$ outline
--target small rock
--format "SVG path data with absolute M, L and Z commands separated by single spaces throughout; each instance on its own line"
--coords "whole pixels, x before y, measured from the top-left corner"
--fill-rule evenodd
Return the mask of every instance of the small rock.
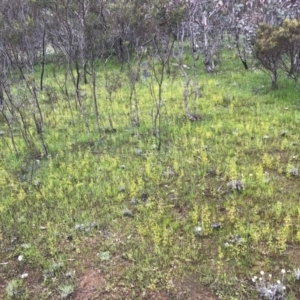
M 216 230 L 220 230 L 222 226 L 221 224 L 222 223 L 216 222 L 211 225 L 212 229 Z
M 119 191 L 120 193 L 125 192 L 125 186 L 121 186 L 120 188 L 119 186 Z
M 293 167 L 291 171 L 290 172 L 291 175 L 294 176 L 298 176 L 299 174 L 298 169 Z
M 73 236 L 72 235 L 68 235 L 67 238 L 68 241 L 72 241 L 73 240 Z
M 98 228 L 98 224 L 95 222 L 93 222 L 89 224 L 91 228 L 92 227 L 93 229 L 97 229 Z
M 144 192 L 143 194 L 142 192 L 141 198 L 143 202 L 146 202 L 149 196 L 149 194 Z
M 11 242 L 12 244 L 15 243 L 18 239 L 18 237 L 14 236 L 11 238 Z
M 122 212 L 122 215 L 125 217 L 133 217 L 133 215 L 132 211 L 126 208 L 126 210 L 125 208 Z
M 283 130 L 281 133 L 281 136 L 286 136 L 287 132 L 288 131 Z
M 76 224 L 75 227 L 76 230 L 84 230 L 84 226 L 85 228 L 84 224 Z
M 66 273 L 65 276 L 70 279 L 73 278 L 74 272 L 70 272 L 70 271 Z
M 239 245 L 239 246 L 243 244 L 244 240 L 243 239 L 240 235 L 233 235 L 235 236 L 230 236 L 228 239 L 227 243 L 232 244 Z
M 231 182 L 227 183 L 227 186 L 233 191 L 239 191 L 243 190 L 243 184 L 242 180 L 232 180 Z

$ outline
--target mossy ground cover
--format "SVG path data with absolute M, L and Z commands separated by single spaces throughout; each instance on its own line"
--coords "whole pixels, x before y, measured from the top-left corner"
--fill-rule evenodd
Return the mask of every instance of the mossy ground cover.
M 105 70 L 118 80 L 118 86 L 109 99 L 100 63 L 97 81 L 97 93 L 102 131 L 97 132 L 93 109 L 91 84 L 81 86 L 81 92 L 90 131 L 89 137 L 82 117 L 78 111 L 70 82 L 68 103 L 59 86 L 64 77 L 62 69 L 53 79 L 53 66 L 47 65 L 44 92 L 39 92 L 44 116 L 44 137 L 49 150 L 49 157 L 41 157 L 37 135 L 36 149 L 28 151 L 16 127 L 15 138 L 20 155 L 14 155 L 8 134 L 0 136 L 0 198 L 0 240 L 0 285 L 3 298 L 32 299 L 190 299 L 258 299 L 258 293 L 251 278 L 262 271 L 273 274 L 274 279 L 282 279 L 281 269 L 285 269 L 286 299 L 300 299 L 299 285 L 294 276 L 294 269 L 300 267 L 300 260 L 297 254 L 300 248 L 300 195 L 298 169 L 300 164 L 299 137 L 300 109 L 299 95 L 290 80 L 282 77 L 279 90 L 271 91 L 269 78 L 259 70 L 244 71 L 238 61 L 230 55 L 224 53 L 222 67 L 217 74 L 205 74 L 199 60 L 199 81 L 202 96 L 196 102 L 201 119 L 191 123 L 183 114 L 183 76 L 166 76 L 163 85 L 163 101 L 160 130 L 161 148 L 157 149 L 157 139 L 152 133 L 151 114 L 153 110 L 153 100 L 149 88 L 152 78 L 142 78 L 136 85 L 140 116 L 140 127 L 131 127 L 129 116 L 129 86 L 124 72 L 113 63 Z M 104 130 L 108 125 L 108 114 L 113 121 L 115 132 Z M 6 125 L 2 121 L 0 129 L 8 133 Z M 16 85 L 14 93 L 20 93 L 22 88 Z M 28 128 L 35 137 L 35 127 Z

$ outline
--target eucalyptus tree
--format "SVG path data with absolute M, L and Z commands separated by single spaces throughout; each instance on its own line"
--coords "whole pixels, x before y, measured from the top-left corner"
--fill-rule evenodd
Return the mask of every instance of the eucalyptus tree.
M 285 19 L 277 35 L 274 36 L 275 42 L 281 45 L 282 50 L 282 54 L 280 58 L 279 65 L 281 69 L 285 72 L 287 76 L 293 80 L 298 91 L 300 92 L 300 86 L 299 82 L 300 74 L 300 17 L 297 19 L 292 20 L 290 19 Z
M 255 36 L 253 40 L 253 54 L 258 60 L 262 69 L 268 72 L 271 76 L 272 88 L 278 88 L 278 71 L 281 67 L 288 75 L 294 79 L 297 86 L 299 76 L 296 71 L 299 63 L 298 55 L 299 39 L 299 32 L 298 23 L 296 19 L 300 14 L 300 2 L 283 0 L 278 1 L 272 0 L 262 2 L 259 7 L 255 7 L 256 17 L 259 22 L 256 22 L 255 30 Z M 290 22 L 287 20 L 294 20 L 294 22 Z
M 278 75 L 279 63 L 282 53 L 282 49 L 281 45 L 277 43 L 273 39 L 269 38 L 274 34 L 274 30 L 276 27 L 267 24 L 261 23 L 257 31 L 254 48 L 254 54 L 260 63 L 264 70 L 266 70 L 268 74 L 270 74 L 272 84 L 272 88 L 274 89 L 278 88 Z
M 299 55 L 300 43 L 300 18 L 296 20 L 285 19 L 281 26 L 272 26 L 264 23 L 260 24 L 257 33 L 257 37 L 255 41 L 255 49 L 256 55 L 262 66 L 267 70 L 271 72 L 272 78 L 272 87 L 277 87 L 277 71 L 279 68 L 283 70 L 289 78 L 293 79 L 299 92 L 300 90 L 299 82 L 300 70 L 300 59 Z

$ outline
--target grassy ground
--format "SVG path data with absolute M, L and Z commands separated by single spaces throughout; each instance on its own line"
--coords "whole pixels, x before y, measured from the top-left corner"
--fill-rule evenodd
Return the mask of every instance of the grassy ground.
M 47 67 L 45 82 L 49 92 L 39 92 L 45 119 L 44 137 L 49 148 L 49 157 L 40 157 L 38 139 L 34 150 L 27 151 L 17 128 L 14 133 L 20 156 L 14 156 L 8 133 L 0 137 L 0 241 L 0 294 L 5 299 L 129 299 L 259 299 L 259 294 L 252 278 L 262 271 L 273 274 L 272 281 L 282 280 L 286 286 L 285 299 L 300 299 L 300 288 L 293 271 L 299 267 L 300 234 L 299 177 L 296 173 L 300 163 L 299 138 L 300 106 L 299 96 L 289 79 L 282 78 L 276 91 L 270 90 L 270 81 L 267 75 L 257 70 L 244 71 L 237 59 L 226 54 L 218 74 L 205 75 L 199 60 L 199 80 L 202 96 L 198 101 L 199 122 L 190 122 L 185 118 L 183 108 L 183 77 L 172 78 L 167 76 L 163 85 L 163 105 L 161 123 L 162 148 L 157 150 L 157 139 L 152 135 L 151 116 L 153 101 L 148 86 L 151 78 L 137 82 L 137 94 L 140 106 L 141 127 L 132 128 L 128 117 L 129 107 L 129 86 L 123 73 L 112 64 L 109 69 L 119 84 L 109 101 L 102 73 L 98 74 L 98 97 L 101 127 L 108 127 L 107 114 L 111 115 L 116 132 L 96 131 L 90 85 L 82 86 L 81 91 L 91 132 L 90 143 L 84 121 L 78 112 L 70 84 L 70 102 L 72 112 L 58 85 L 63 79 L 63 72 L 59 70 L 57 79 L 53 80 L 52 66 Z M 0 130 L 8 132 L 4 122 L 0 124 Z M 23 92 L 21 86 L 15 93 Z M 30 129 L 34 137 L 33 125 Z

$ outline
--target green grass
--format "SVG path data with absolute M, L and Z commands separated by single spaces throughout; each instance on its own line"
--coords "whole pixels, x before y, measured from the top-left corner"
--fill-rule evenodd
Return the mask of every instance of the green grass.
M 11 140 L 7 134 L 0 138 L 0 198 L 0 262 L 8 262 L 0 266 L 0 280 L 3 284 L 3 295 L 9 283 L 19 279 L 22 272 L 28 272 L 28 278 L 23 279 L 28 299 L 47 299 L 49 292 L 57 299 L 66 291 L 85 289 L 79 284 L 88 270 L 97 270 L 103 279 L 94 295 L 107 299 L 140 299 L 152 295 L 167 295 L 171 300 L 186 291 L 188 300 L 193 290 L 200 294 L 209 291 L 222 299 L 257 299 L 258 295 L 251 278 L 262 270 L 280 279 L 280 269 L 286 268 L 287 299 L 296 299 L 300 296 L 298 284 L 293 277 L 293 269 L 300 267 L 300 262 L 296 254 L 299 250 L 300 236 L 299 177 L 290 175 L 291 170 L 299 167 L 299 96 L 289 79 L 281 78 L 278 91 L 271 90 L 268 76 L 258 70 L 244 71 L 238 60 L 224 53 L 222 66 L 217 74 L 206 75 L 198 61 L 199 82 L 203 91 L 203 97 L 198 99 L 198 110 L 202 120 L 191 122 L 184 117 L 182 93 L 184 80 L 179 74 L 173 82 L 167 76 L 163 86 L 163 99 L 165 103 L 162 109 L 161 126 L 162 147 L 159 152 L 156 148 L 158 141 L 152 134 L 151 113 L 154 103 L 144 79 L 136 84 L 141 122 L 140 127 L 132 128 L 128 117 L 129 107 L 128 101 L 129 87 L 125 75 L 114 62 L 108 67 L 109 72 L 119 74 L 123 85 L 114 92 L 110 105 L 105 88 L 104 76 L 100 63 L 97 81 L 101 129 L 108 128 L 107 114 L 111 114 L 116 132 L 96 131 L 90 85 L 82 86 L 83 102 L 91 133 L 90 140 L 80 112 L 76 108 L 75 97 L 70 97 L 75 124 L 73 124 L 68 104 L 52 76 L 51 65 L 47 65 L 45 85 L 52 88 L 52 102 L 44 91 L 39 94 L 44 115 L 44 136 L 49 149 L 49 157 L 40 157 L 40 145 L 32 122 L 30 129 L 35 143 L 34 156 L 26 147 L 16 125 L 15 138 L 20 155 L 16 157 L 11 150 Z M 243 191 L 231 191 L 228 182 L 241 179 L 243 183 Z M 234 243 L 229 236 L 240 235 L 242 244 Z M 25 92 L 16 88 L 13 93 L 22 100 Z M 194 227 L 200 225 L 203 233 L 199 236 L 194 234 Z M 218 231 L 210 226 L 217 221 L 222 224 Z M 0 129 L 8 132 L 5 124 L 1 122 Z M 134 217 L 125 216 L 124 210 L 130 211 Z M 62 70 L 57 75 L 58 80 L 63 80 Z M 69 82 L 68 91 L 72 94 L 72 86 Z M 103 253 L 107 254 L 108 259 L 101 259 Z M 18 260 L 19 255 L 23 255 L 23 261 Z M 69 272 L 75 276 L 65 276 Z

